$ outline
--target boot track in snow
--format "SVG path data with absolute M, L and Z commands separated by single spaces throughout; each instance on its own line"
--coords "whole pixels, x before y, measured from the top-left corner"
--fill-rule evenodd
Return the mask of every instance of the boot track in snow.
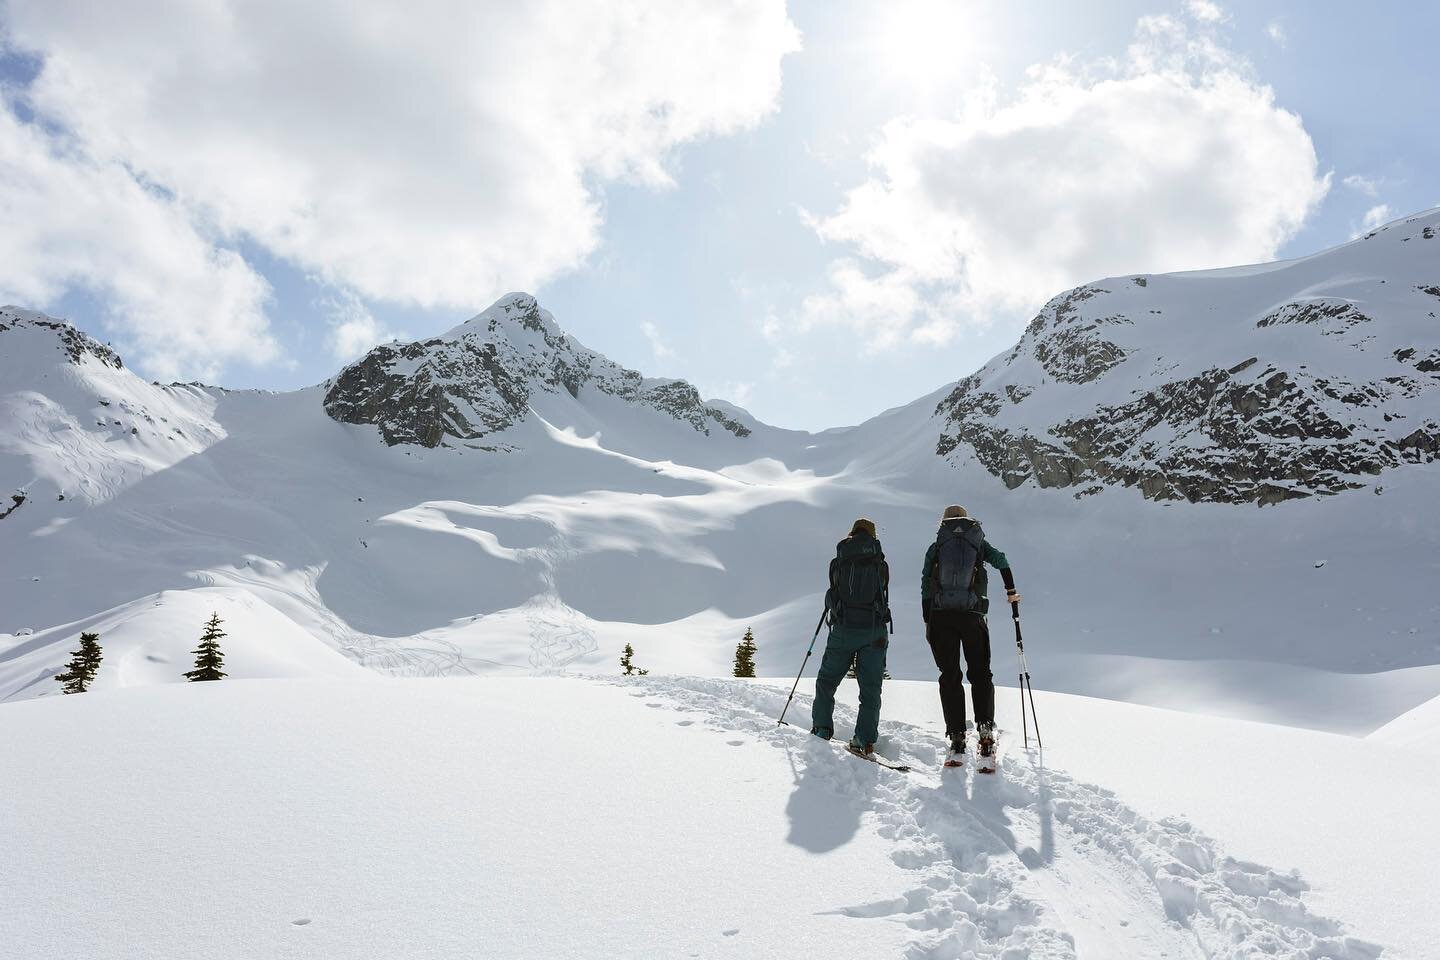
M 834 908 L 846 917 L 902 922 L 914 931 L 906 960 L 972 957 L 1045 960 L 1133 957 L 1318 960 L 1374 960 L 1383 948 L 1345 933 L 1335 921 L 1312 913 L 1300 897 L 1308 888 L 1302 878 L 1231 857 L 1182 818 L 1146 819 L 1109 792 L 1045 766 L 1040 755 L 1012 745 L 1002 769 L 989 776 L 942 770 L 936 761 L 946 745 L 941 738 L 910 725 L 885 720 L 878 748 L 916 769 L 907 777 L 886 775 L 837 755 L 832 746 L 798 729 L 775 725 L 787 692 L 751 681 L 650 677 L 608 681 L 627 684 L 636 696 L 667 701 L 678 710 L 699 714 L 711 729 L 744 733 L 787 753 L 799 786 L 852 798 L 878 833 L 893 844 L 892 861 L 915 875 L 914 886 L 891 899 Z

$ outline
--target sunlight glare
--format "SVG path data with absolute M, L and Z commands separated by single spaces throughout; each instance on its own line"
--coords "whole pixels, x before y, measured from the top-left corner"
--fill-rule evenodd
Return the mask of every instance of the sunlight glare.
M 918 91 L 932 91 L 949 86 L 976 72 L 984 47 L 978 42 L 985 4 L 971 0 L 898 0 L 880 6 L 876 13 L 872 44 L 876 75 L 884 82 Z

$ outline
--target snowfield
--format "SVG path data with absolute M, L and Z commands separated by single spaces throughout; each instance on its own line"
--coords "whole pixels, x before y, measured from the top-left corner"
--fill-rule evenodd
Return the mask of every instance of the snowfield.
M 890 682 L 880 749 L 917 765 L 909 776 L 879 769 L 774 720 L 788 691 L 780 683 L 663 677 L 600 680 L 555 677 L 442 680 L 280 680 L 156 686 L 8 704 L 0 712 L 0 822 L 5 823 L 6 869 L 0 873 L 0 954 L 17 957 L 648 957 L 1423 958 L 1440 956 L 1433 854 L 1440 842 L 1429 799 L 1440 784 L 1440 760 L 1348 738 L 1042 693 L 1038 705 L 1048 750 L 1027 753 L 1010 730 L 997 777 L 938 769 L 937 705 L 931 684 Z M 1001 690 L 1001 725 L 1013 726 L 1012 690 Z M 809 697 L 792 707 L 803 724 Z
M 1440 210 L 1430 210 L 1313 257 L 1260 267 L 1102 280 L 1055 297 L 1014 347 L 973 374 L 859 425 L 813 434 L 777 429 L 680 381 L 649 379 L 577 344 L 531 296 L 514 293 L 443 336 L 378 348 L 325 383 L 284 394 L 143 381 L 106 344 L 34 311 L 0 307 L 0 958 L 507 957 L 1304 958 L 1440 958 L 1440 817 L 1440 521 Z M 938 770 L 939 711 L 919 609 L 920 564 L 945 505 L 966 504 L 1015 568 L 1047 752 L 1019 744 L 1014 688 L 998 691 L 1005 750 L 997 777 Z M 725 681 L 739 637 L 753 627 L 761 675 L 792 678 L 815 628 L 834 545 L 860 515 L 875 521 L 891 565 L 894 620 L 880 749 L 916 767 L 908 776 L 877 768 L 808 736 L 808 676 L 790 728 L 775 725 L 790 681 Z M 105 659 L 90 693 L 63 698 L 54 679 L 85 630 L 99 633 Z M 201 628 L 213 612 L 224 622 L 225 682 L 183 684 Z M 996 678 L 1013 678 L 1004 613 L 991 619 Z M 651 677 L 614 677 L 625 644 Z

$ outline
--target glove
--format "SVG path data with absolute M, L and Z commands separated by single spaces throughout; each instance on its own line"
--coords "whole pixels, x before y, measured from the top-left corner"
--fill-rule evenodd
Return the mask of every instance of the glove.
M 1021 595 L 1015 589 L 1009 589 L 1007 592 L 1007 599 L 1010 604 L 1018 604 L 1021 599 Z
M 928 624 L 931 607 L 931 603 L 929 599 L 922 599 L 922 622 Z

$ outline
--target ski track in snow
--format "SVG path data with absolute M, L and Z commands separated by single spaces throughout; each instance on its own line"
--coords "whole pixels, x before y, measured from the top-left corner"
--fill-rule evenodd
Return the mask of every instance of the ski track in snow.
M 906 775 L 848 758 L 841 749 L 808 736 L 809 698 L 797 695 L 789 714 L 796 726 L 777 726 L 786 691 L 743 681 L 666 677 L 601 681 L 633 685 L 636 697 L 657 699 L 702 716 L 707 725 L 730 736 L 739 731 L 786 752 L 796 776 L 798 794 L 847 797 L 892 846 L 894 863 L 916 874 L 915 886 L 892 899 L 834 908 L 848 917 L 903 923 L 914 931 L 906 960 L 981 957 L 1007 960 L 1134 957 L 1315 960 L 1374 960 L 1383 947 L 1344 933 L 1338 923 L 1312 913 L 1300 898 L 1308 888 L 1301 878 L 1229 856 L 1182 818 L 1146 819 L 1109 792 L 1045 767 L 1040 756 L 1004 739 L 998 775 L 975 774 L 971 767 L 941 772 L 942 738 L 910 725 L 884 720 L 878 746 L 885 755 L 916 767 Z M 842 728 L 854 720 L 838 716 Z
M 598 649 L 598 642 L 594 633 L 580 616 L 563 603 L 555 576 L 556 569 L 575 554 L 563 534 L 557 532 L 545 546 L 517 551 L 521 555 L 539 562 L 544 591 L 525 604 L 526 616 L 530 624 L 531 647 L 530 664 L 538 672 L 554 672 L 562 670 L 570 663 Z

